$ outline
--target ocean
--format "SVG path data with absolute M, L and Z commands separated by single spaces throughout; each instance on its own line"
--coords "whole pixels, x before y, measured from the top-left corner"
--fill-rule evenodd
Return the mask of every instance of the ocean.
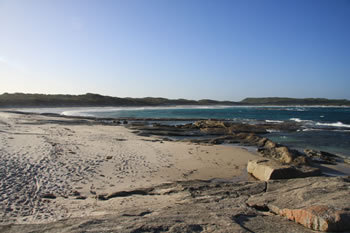
M 230 120 L 255 124 L 263 122 L 273 122 L 294 121 L 303 124 L 302 130 L 295 132 L 272 132 L 265 135 L 275 141 L 286 145 L 292 148 L 301 150 L 307 148 L 327 151 L 336 154 L 350 157 L 350 107 L 325 107 L 321 106 L 315 107 L 293 106 L 241 106 L 237 107 L 217 106 L 178 106 L 176 107 L 124 107 L 116 108 L 112 107 L 100 108 L 84 108 L 54 109 L 50 108 L 36 109 L 25 109 L 25 111 L 44 112 L 53 112 L 65 115 L 78 116 L 85 116 L 118 118 L 122 117 L 145 118 L 155 118 L 190 119 L 188 118 L 219 119 Z

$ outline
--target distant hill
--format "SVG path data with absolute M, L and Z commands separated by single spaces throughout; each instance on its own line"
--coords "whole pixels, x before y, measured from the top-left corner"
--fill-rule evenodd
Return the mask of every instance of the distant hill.
M 350 106 L 350 101 L 345 99 L 336 99 L 314 98 L 290 98 L 272 97 L 268 97 L 266 98 L 246 98 L 240 102 L 240 103 L 248 105 L 310 105 L 318 105 L 337 106 Z
M 236 105 L 240 103 L 228 101 L 202 100 L 197 101 L 193 100 L 179 99 L 153 98 L 154 97 L 138 98 L 120 98 L 116 97 L 104 96 L 97 94 L 88 93 L 83 95 L 57 95 L 35 94 L 14 93 L 14 94 L 5 93 L 0 96 L 0 107 L 56 107 L 99 106 L 163 106 L 186 105 Z
M 226 105 L 230 106 L 245 105 L 318 105 L 341 106 L 350 106 L 350 101 L 345 99 L 339 100 L 316 98 L 299 99 L 293 98 L 281 98 L 277 97 L 261 98 L 247 98 L 239 102 L 227 101 L 219 101 L 207 99 L 196 101 L 197 100 L 178 99 L 156 98 L 152 97 L 140 98 L 123 98 L 104 96 L 97 94 L 88 93 L 83 95 L 57 95 L 35 94 L 14 93 L 14 94 L 5 93 L 0 96 L 0 107 L 75 107 L 82 106 L 80 107 L 117 106 L 163 106 L 186 105 Z

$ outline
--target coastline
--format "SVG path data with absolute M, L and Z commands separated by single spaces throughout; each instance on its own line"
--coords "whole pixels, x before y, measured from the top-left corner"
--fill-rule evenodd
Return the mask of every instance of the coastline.
M 348 203 L 347 191 L 349 186 L 350 166 L 342 162 L 345 170 L 340 170 L 338 164 L 321 164 L 317 165 L 324 174 L 313 177 L 266 181 L 257 180 L 247 173 L 247 165 L 250 161 L 267 160 L 252 151 L 252 147 L 233 146 L 225 144 L 207 143 L 213 140 L 207 138 L 179 141 L 174 141 L 163 136 L 174 130 L 178 133 L 183 131 L 191 134 L 191 127 L 197 127 L 203 124 L 220 126 L 224 122 L 202 121 L 180 127 L 155 124 L 153 129 L 143 124 L 133 124 L 129 122 L 118 122 L 114 119 L 102 119 L 86 117 L 70 117 L 52 114 L 46 114 L 11 112 L 0 112 L 0 167 L 2 192 L 0 193 L 1 203 L 0 231 L 6 233 L 25 232 L 203 232 L 314 232 L 309 229 L 333 229 L 333 222 L 326 226 L 315 225 L 309 226 L 307 218 L 296 224 L 278 215 L 280 210 L 260 202 L 276 201 L 280 208 L 300 208 L 323 204 L 331 205 L 330 212 L 334 208 L 345 211 L 341 218 L 339 229 L 349 229 L 343 223 L 349 214 L 344 203 Z M 252 126 L 248 130 L 259 132 L 266 126 Z M 231 129 L 244 130 L 244 124 L 233 124 Z M 258 135 L 242 133 L 253 142 Z M 203 128 L 216 134 L 219 128 Z M 340 177 L 324 177 L 327 172 Z M 324 221 L 316 212 L 317 221 Z M 290 206 L 283 207 L 284 203 L 295 203 Z M 274 185 L 279 187 L 276 194 Z M 220 141 L 220 137 L 212 142 Z
M 96 204 L 96 196 L 103 194 L 151 187 L 165 183 L 179 181 L 221 179 L 231 179 L 245 173 L 247 161 L 259 157 L 243 149 L 218 145 L 195 145 L 190 143 L 165 141 L 148 137 L 137 136 L 123 126 L 116 126 L 102 125 L 87 118 L 84 123 L 73 118 L 51 117 L 33 114 L 26 115 L 0 112 L 0 138 L 2 146 L 0 150 L 2 162 L 3 175 L 7 176 L 2 182 L 5 188 L 1 195 L 2 223 L 38 223 L 49 222 L 70 217 L 78 217 L 98 214 L 98 209 L 109 209 L 113 212 L 124 204 L 113 204 L 114 200 Z M 15 177 L 19 177 L 14 184 Z M 100 214 L 107 214 L 107 210 Z

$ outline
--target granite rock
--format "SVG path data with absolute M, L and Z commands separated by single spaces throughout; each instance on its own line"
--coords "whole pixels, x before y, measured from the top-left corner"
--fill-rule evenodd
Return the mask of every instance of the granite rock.
M 284 165 L 273 160 L 262 159 L 260 160 L 252 160 L 248 161 L 247 169 L 248 173 L 249 173 L 258 179 L 264 181 L 272 180 L 277 179 L 283 179 L 300 178 L 320 175 L 320 170 L 317 168 L 304 165 L 298 166 Z
M 248 206 L 260 209 L 267 209 L 274 213 L 296 222 L 304 226 L 313 230 L 331 232 L 350 231 L 350 177 L 308 177 L 310 178 L 271 181 L 267 182 L 267 187 L 266 192 L 255 195 L 249 198 L 247 202 Z

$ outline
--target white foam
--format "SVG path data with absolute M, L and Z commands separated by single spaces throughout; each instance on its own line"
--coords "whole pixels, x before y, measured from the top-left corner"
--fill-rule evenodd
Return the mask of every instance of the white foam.
M 340 122 L 332 123 L 323 123 L 317 122 L 316 125 L 320 126 L 324 126 L 339 127 L 346 128 L 350 128 L 350 125 L 346 124 L 343 124 L 343 123 L 339 121 Z
M 312 123 L 314 121 L 310 120 L 303 120 L 299 118 L 291 118 L 288 120 L 294 121 L 299 123 L 304 122 Z
M 282 123 L 285 121 L 275 120 L 265 120 L 265 122 L 270 123 Z
M 270 133 L 281 132 L 280 130 L 269 129 L 265 130 Z
M 298 123 L 302 122 L 306 122 L 309 120 L 302 120 L 299 118 L 291 118 L 289 119 L 296 122 L 300 122 Z
M 309 128 L 305 128 L 307 129 L 297 130 L 300 131 L 306 132 L 311 131 L 322 131 L 322 129 Z
M 134 111 L 153 110 L 157 110 L 178 109 L 220 109 L 231 108 L 232 106 L 217 105 L 203 106 L 197 106 L 187 105 L 185 106 L 166 106 L 144 107 L 87 107 L 70 109 L 68 110 L 66 109 L 60 112 L 61 115 L 72 116 L 95 116 L 94 112 L 95 113 L 105 113 L 123 111 Z

